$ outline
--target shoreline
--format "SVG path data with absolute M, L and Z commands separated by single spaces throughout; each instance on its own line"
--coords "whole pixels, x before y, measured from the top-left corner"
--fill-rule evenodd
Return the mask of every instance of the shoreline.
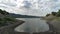
M 13 24 L 7 27 L 4 27 L 4 28 L 0 28 L 0 34 L 31 34 L 27 32 L 17 32 L 13 29 L 18 26 L 21 25 L 24 21 L 23 22 L 21 21 L 19 19 L 20 23 L 18 22 L 18 23 L 16 23 L 13 25 Z M 49 22 L 46 23 L 49 25 L 49 28 L 51 28 L 49 31 L 46 31 L 46 32 L 38 32 L 38 33 L 36 32 L 33 33 L 33 34 L 53 34 L 54 32 L 53 30 L 54 29 L 53 26 Z M 13 26 L 12 28 L 11 26 Z M 14 26 L 14 25 L 16 25 Z M 13 27 L 14 27 L 14 28 Z M 2 31 L 2 32 L 1 32 Z
M 49 30 L 53 32 L 55 32 L 55 29 L 53 25 L 49 22 L 46 23 L 49 25 Z
M 15 32 L 15 30 L 14 29 L 18 26 L 24 23 L 24 21 L 20 20 L 19 21 L 13 24 L 7 25 L 9 26 L 4 26 L 0 27 L 0 34 L 14 34 Z

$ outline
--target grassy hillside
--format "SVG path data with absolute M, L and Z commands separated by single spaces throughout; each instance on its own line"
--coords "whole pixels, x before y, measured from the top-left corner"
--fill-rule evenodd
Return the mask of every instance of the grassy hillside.
M 47 20 L 52 21 L 57 20 L 55 21 L 60 21 L 60 10 L 57 12 L 52 12 L 51 14 L 47 14 L 45 18 Z
M 9 15 L 15 18 L 41 18 L 39 16 L 35 16 L 23 15 L 19 14 L 9 13 Z
M 3 26 L 4 26 L 15 23 L 17 20 L 14 18 L 8 15 L 10 14 L 4 10 L 1 10 L 0 8 L 0 27 Z

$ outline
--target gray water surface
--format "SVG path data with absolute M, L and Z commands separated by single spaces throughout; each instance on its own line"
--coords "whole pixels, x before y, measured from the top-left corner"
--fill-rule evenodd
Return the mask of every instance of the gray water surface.
M 41 20 L 40 18 L 17 18 L 17 19 L 25 21 L 26 22 L 21 25 L 15 28 L 15 31 L 20 32 L 44 32 L 49 30 L 49 27 L 45 20 Z

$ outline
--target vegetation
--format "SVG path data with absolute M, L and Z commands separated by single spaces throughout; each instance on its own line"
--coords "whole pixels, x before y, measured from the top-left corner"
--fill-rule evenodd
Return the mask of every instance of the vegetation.
M 45 15 L 48 17 L 50 14 Z
M 9 13 L 4 10 L 1 10 L 0 8 L 0 13 L 4 15 L 8 15 Z
M 60 17 L 60 10 L 59 10 L 56 15 L 58 17 Z
M 57 12 L 52 12 L 52 15 L 55 16 L 56 16 Z
M 46 16 L 52 15 L 58 17 L 60 17 L 60 10 L 57 12 L 51 12 L 51 14 L 47 14 Z
M 58 20 L 56 21 L 60 20 L 60 10 L 56 11 L 58 12 L 51 12 L 51 14 L 47 14 L 46 16 L 47 18 L 45 19 L 50 20 Z
M 7 16 L 10 14 L 4 10 L 1 10 L 0 8 L 0 14 L 2 14 L 2 17 L 0 17 L 0 27 L 3 26 L 7 25 L 12 24 L 16 21 L 16 19 L 10 16 Z M 4 17 L 3 18 L 3 16 L 4 16 Z

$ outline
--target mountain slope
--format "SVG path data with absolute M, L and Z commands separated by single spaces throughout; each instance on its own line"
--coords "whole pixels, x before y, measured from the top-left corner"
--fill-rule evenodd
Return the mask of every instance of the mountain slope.
M 35 16 L 23 15 L 11 13 L 9 15 L 16 18 L 41 18 L 39 16 Z

